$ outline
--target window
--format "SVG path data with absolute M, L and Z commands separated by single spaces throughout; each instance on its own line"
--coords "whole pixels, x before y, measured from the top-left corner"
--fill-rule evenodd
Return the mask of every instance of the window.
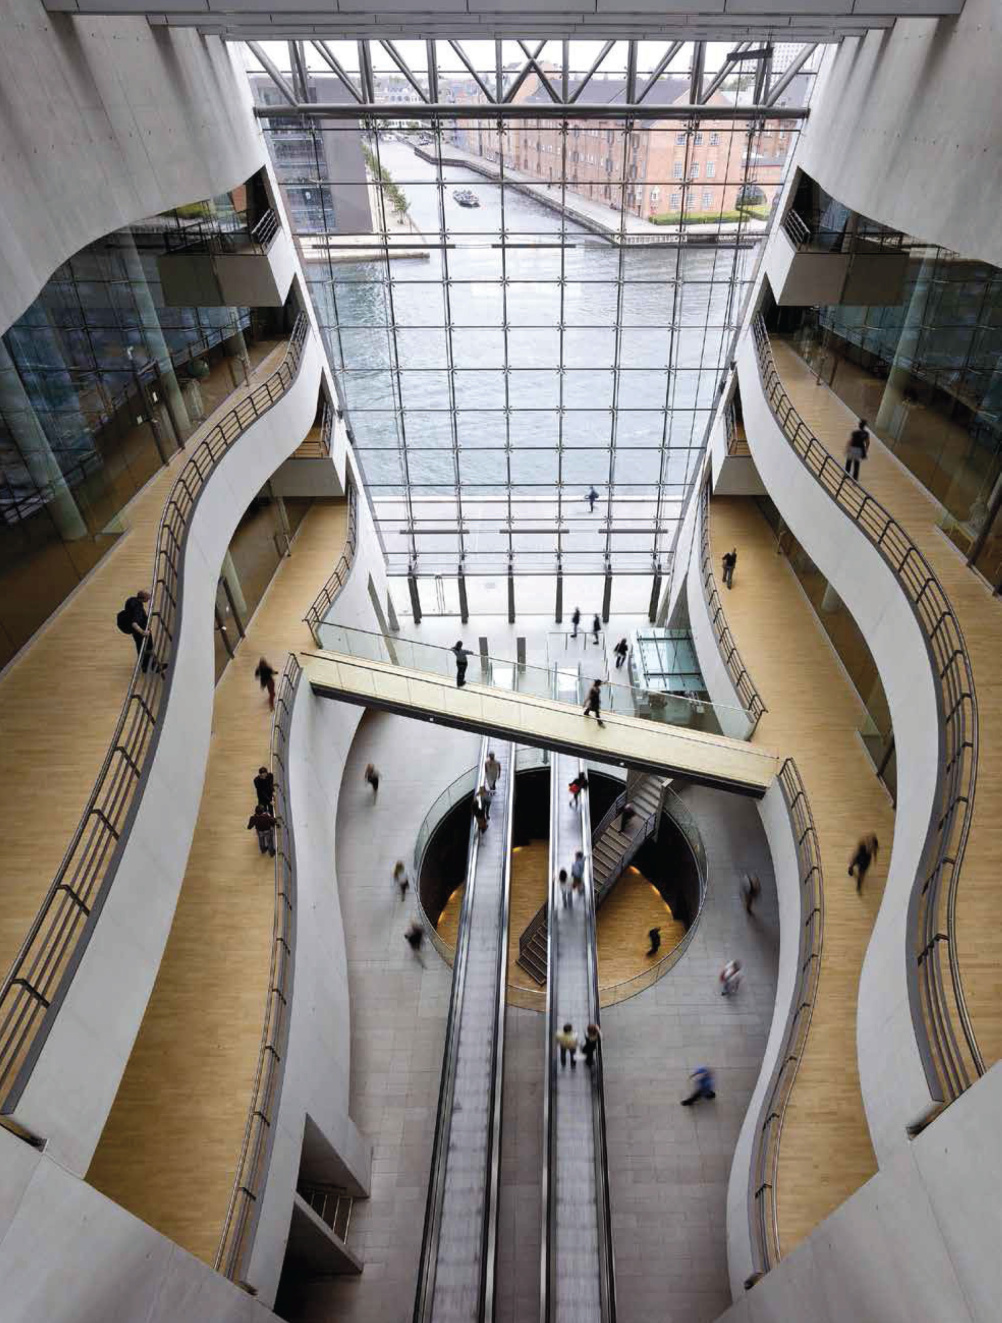
M 684 166 L 682 161 L 676 161 L 673 165 L 673 178 L 682 180 L 684 171 Z
M 715 177 L 716 165 L 716 161 L 708 160 L 705 165 L 705 175 L 707 178 L 711 178 Z
M 686 134 L 684 131 L 676 133 L 676 144 L 685 146 L 686 141 Z
M 681 200 L 681 196 L 679 192 L 673 192 L 670 194 L 669 205 L 672 211 L 677 211 L 680 205 Z
M 659 188 L 655 186 L 650 189 L 649 196 L 651 203 L 657 203 L 659 199 Z
M 700 146 L 703 144 L 703 132 L 695 132 L 694 139 L 695 145 Z
M 709 146 L 715 146 L 719 145 L 719 140 L 720 136 L 718 132 L 711 132 L 709 139 Z
M 699 162 L 693 161 L 690 168 L 690 179 L 699 179 Z
M 709 190 L 704 190 L 702 193 L 702 209 L 706 211 L 710 210 L 713 204 L 713 193 Z
M 611 158 L 606 157 L 605 162 L 605 166 L 606 172 L 611 174 L 613 164 Z

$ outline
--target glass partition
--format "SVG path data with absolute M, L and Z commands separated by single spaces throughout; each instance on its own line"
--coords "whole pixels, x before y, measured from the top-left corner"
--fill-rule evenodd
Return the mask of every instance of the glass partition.
M 753 728 L 751 714 L 743 708 L 602 681 L 602 713 L 614 713 L 746 740 Z M 318 628 L 324 650 L 366 660 L 388 662 L 400 667 L 455 679 L 457 667 L 456 654 L 449 648 L 324 622 Z M 466 682 L 510 690 L 513 667 L 516 692 L 548 700 L 554 698 L 557 666 L 536 666 L 474 653 L 467 658 Z M 583 705 L 587 692 L 596 676 L 575 665 L 577 701 Z M 561 689 L 565 689 L 568 667 L 560 667 Z

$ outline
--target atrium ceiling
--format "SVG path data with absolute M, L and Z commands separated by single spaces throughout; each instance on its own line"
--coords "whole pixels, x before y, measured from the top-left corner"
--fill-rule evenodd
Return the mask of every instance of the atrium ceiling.
M 535 5 L 528 0 L 45 0 L 48 11 L 81 14 L 146 15 L 152 24 L 197 27 L 200 31 L 234 39 L 336 38 L 369 36 L 423 38 L 446 36 L 475 38 L 554 36 L 570 38 L 626 37 L 721 41 L 739 40 L 752 35 L 784 42 L 820 42 L 861 35 L 870 29 L 892 27 L 899 17 L 936 17 L 960 14 L 965 0 L 543 0 Z

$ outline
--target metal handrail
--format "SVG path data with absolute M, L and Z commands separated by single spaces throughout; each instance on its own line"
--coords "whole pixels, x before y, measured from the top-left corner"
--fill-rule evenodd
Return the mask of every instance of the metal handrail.
M 700 564 L 703 592 L 715 640 L 727 673 L 743 706 L 752 715 L 753 723 L 748 738 L 752 736 L 762 715 L 768 710 L 751 678 L 738 650 L 726 620 L 714 577 L 710 547 L 708 510 L 709 504 L 709 485 L 707 481 L 700 489 Z
M 809 244 L 812 236 L 811 231 L 805 222 L 794 209 L 790 209 L 783 220 L 782 225 L 783 230 L 796 249 Z
M 477 823 L 471 816 L 466 883 L 461 910 L 446 1031 L 434 1136 L 413 1317 L 414 1323 L 430 1322 L 434 1301 L 436 1270 L 447 1165 L 449 1134 L 452 1120 L 459 1041 L 459 1022 L 465 988 L 471 925 L 467 918 L 472 912 L 476 886 L 480 831 Z M 486 759 L 488 739 L 485 735 L 481 742 L 480 767 Z
M 358 543 L 358 499 L 355 484 L 348 479 L 347 487 L 348 521 L 347 535 L 342 553 L 332 573 L 305 614 L 304 620 L 308 625 L 315 643 L 319 647 L 323 647 L 319 629 L 334 602 L 346 585 L 353 565 Z
M 781 1256 L 777 1202 L 777 1175 L 781 1134 L 785 1114 L 808 1037 L 819 985 L 824 925 L 824 898 L 820 848 L 807 794 L 794 760 L 789 758 L 783 764 L 778 776 L 796 846 L 800 887 L 800 936 L 797 977 L 788 1013 L 784 1037 L 760 1111 L 754 1140 L 748 1197 L 754 1272 L 767 1273 Z
M 271 958 L 263 1026 L 253 1089 L 233 1186 L 213 1266 L 232 1281 L 242 1282 L 260 1211 L 260 1198 L 266 1181 L 275 1133 L 275 1119 L 280 1101 L 289 1028 L 296 941 L 296 871 L 288 777 L 288 748 L 293 708 L 302 670 L 294 654 L 289 654 L 277 694 L 271 741 L 271 768 L 275 782 L 276 851 L 275 860 L 275 892 Z
M 911 896 L 905 940 L 912 1022 L 930 1093 L 937 1103 L 951 1102 L 984 1073 L 985 1067 L 966 1005 L 956 947 L 956 894 L 973 813 L 978 757 L 978 714 L 972 667 L 960 625 L 935 572 L 898 522 L 848 474 L 800 418 L 783 386 L 774 361 L 764 320 L 760 315 L 752 322 L 762 388 L 777 422 L 803 464 L 882 556 L 908 600 L 924 638 L 936 685 L 940 740 L 936 796 Z M 942 971 L 942 947 L 946 946 L 950 976 L 948 991 Z
M 111 742 L 73 837 L 24 941 L 0 989 L 0 1111 L 8 1115 L 16 1108 L 94 929 L 125 850 L 154 757 L 172 684 L 183 589 L 183 558 L 192 512 L 213 471 L 241 435 L 280 399 L 297 376 L 309 320 L 302 315 L 296 321 L 283 362 L 278 369 L 220 420 L 193 451 L 175 479 L 163 509 L 157 533 L 149 617 L 149 636 L 144 653 L 152 659 L 145 673 L 138 657 Z
M 280 220 L 277 213 L 273 208 L 269 208 L 262 216 L 250 232 L 251 241 L 263 251 L 267 250 L 281 228 Z
M 601 1314 L 603 1323 L 616 1323 L 617 1311 L 615 1282 L 614 1251 L 608 1171 L 607 1125 L 604 1098 L 604 1071 L 603 1052 L 600 1045 L 593 1063 L 592 1100 L 596 1194 L 596 1208 L 599 1221 L 599 1259 Z M 601 1002 L 599 988 L 596 917 L 598 900 L 594 886 L 590 799 L 587 795 L 582 798 L 580 811 L 582 844 L 587 843 L 586 860 L 587 888 L 585 899 L 584 917 L 587 933 L 587 950 L 589 985 L 589 1022 L 600 1026 Z M 547 1046 L 551 1058 L 556 1054 L 552 1036 Z
M 248 229 L 242 213 L 237 225 L 224 225 L 214 218 L 186 224 L 182 229 L 166 229 L 162 231 L 166 252 L 173 255 L 191 252 L 211 253 L 215 255 L 249 254 L 265 254 L 281 228 L 280 218 L 273 208 L 268 208 L 252 229 Z

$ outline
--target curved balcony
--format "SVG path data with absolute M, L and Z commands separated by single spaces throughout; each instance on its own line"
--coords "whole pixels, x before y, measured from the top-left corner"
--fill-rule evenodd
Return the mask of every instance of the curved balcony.
M 0 1081 L 4 1111 L 32 1133 L 43 1135 L 67 1166 L 85 1168 L 104 1123 L 159 963 L 192 830 L 202 778 L 197 752 L 207 746 L 212 699 L 210 602 L 222 557 L 240 513 L 292 444 L 286 439 L 308 430 L 319 382 L 321 355 L 306 318 L 298 318 L 282 363 L 272 375 L 225 415 L 190 455 L 169 492 L 157 534 L 150 612 L 150 648 L 159 665 L 144 672 L 138 662 L 107 754 L 69 848 L 0 993 Z
M 927 1085 L 927 1099 L 911 1087 L 893 1118 L 875 1113 L 887 1105 L 889 1078 L 885 1069 L 863 1085 L 877 1149 L 895 1141 L 887 1132 L 896 1126 L 900 1145 L 905 1128 L 920 1126 L 940 1106 L 953 1100 L 985 1070 L 966 1002 L 958 954 L 956 918 L 957 890 L 972 820 L 978 760 L 978 713 L 972 667 L 961 626 L 940 581 L 925 555 L 889 511 L 849 475 L 801 418 L 781 381 L 762 318 L 753 325 L 759 386 L 781 431 L 805 469 L 878 554 L 910 612 L 921 641 L 920 658 L 933 682 L 935 754 L 921 769 L 928 781 L 920 790 L 911 789 L 920 770 L 907 748 L 910 722 L 916 721 L 917 695 L 910 685 L 901 685 L 904 640 L 866 622 L 868 606 L 859 581 L 846 585 L 843 597 L 869 638 L 890 701 L 898 754 L 899 792 L 894 854 L 908 833 L 912 843 L 910 880 L 887 890 L 890 903 L 881 913 L 860 991 L 863 1001 L 868 974 L 878 1002 L 869 1002 L 860 1027 L 860 1067 L 865 1076 L 868 1057 L 877 1060 L 885 1050 L 878 1042 L 890 1027 L 889 1003 L 908 1004 L 912 1034 Z M 905 948 L 896 963 L 906 979 L 906 989 L 888 987 L 886 970 L 878 970 L 892 941 Z M 810 535 L 803 544 L 816 555 Z M 917 816 L 923 799 L 927 803 L 924 817 Z

